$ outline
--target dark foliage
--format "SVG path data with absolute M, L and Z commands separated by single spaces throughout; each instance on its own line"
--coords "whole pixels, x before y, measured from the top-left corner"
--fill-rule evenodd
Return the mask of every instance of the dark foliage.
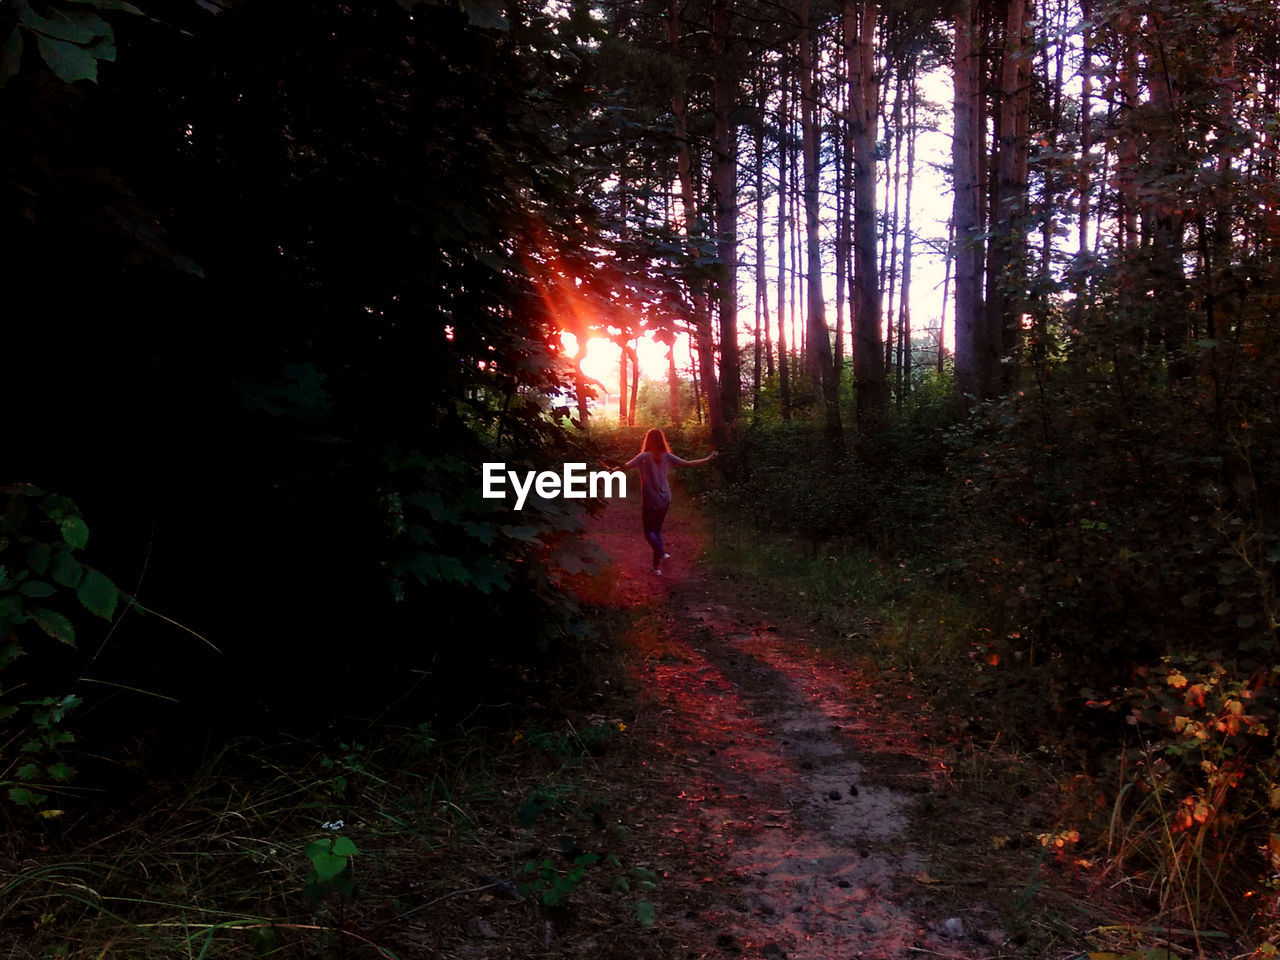
M 98 83 L 64 83 L 28 48 L 20 71 L 0 93 L 0 137 L 19 148 L 5 151 L 0 207 L 9 240 L 4 377 L 8 474 L 73 498 L 94 530 L 93 561 L 147 605 L 211 640 L 220 655 L 158 618 L 130 616 L 93 668 L 96 676 L 176 697 L 225 721 L 264 710 L 303 724 L 337 710 L 376 711 L 427 677 L 421 690 L 467 698 L 469 670 L 554 643 L 570 617 L 547 559 L 575 518 L 531 509 L 518 522 L 480 498 L 480 463 L 565 457 L 568 434 L 544 409 L 560 383 L 557 333 L 526 267 L 530 257 L 580 242 L 571 166 L 556 140 L 583 108 L 573 30 L 550 31 L 540 11 L 509 22 L 434 5 L 239 2 L 216 14 L 201 5 L 169 5 L 163 16 L 117 16 L 118 62 L 104 65 Z

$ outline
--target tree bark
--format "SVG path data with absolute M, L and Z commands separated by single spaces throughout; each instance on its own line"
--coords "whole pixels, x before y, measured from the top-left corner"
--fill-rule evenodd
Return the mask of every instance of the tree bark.
M 881 305 L 876 245 L 875 150 L 878 103 L 878 90 L 873 43 L 878 7 L 876 0 L 844 0 L 843 19 L 850 83 L 850 109 L 849 144 L 854 164 L 854 372 L 857 416 L 860 424 L 878 419 L 886 404 L 886 389 L 881 330 Z
M 719 446 L 726 434 L 715 368 L 714 336 L 708 301 L 699 280 L 693 278 L 690 282 L 693 310 L 693 322 L 702 392 L 707 399 L 707 416 L 715 442 Z M 686 234 L 695 257 L 700 253 L 696 240 L 697 208 L 687 118 L 686 94 L 682 90 L 673 95 L 672 106 L 674 136 L 677 147 L 677 173 L 681 188 L 682 210 Z M 679 53 L 679 6 L 672 0 L 668 8 L 668 37 L 673 53 Z
M 979 153 L 982 136 L 979 109 L 980 56 L 977 46 L 978 31 L 977 0 L 962 0 L 956 14 L 954 56 L 954 120 L 953 153 L 955 257 L 955 362 L 958 394 L 962 411 L 967 412 L 974 399 L 982 399 L 990 393 L 989 377 L 983 369 L 984 344 L 982 314 L 981 267 L 983 259 L 979 182 Z
M 726 0 L 715 0 L 712 4 L 712 28 L 711 41 L 714 64 L 712 82 L 712 99 L 714 126 L 714 145 L 711 156 L 711 175 L 718 267 L 717 299 L 720 334 L 720 367 L 721 416 L 725 424 L 731 424 L 738 418 L 741 402 L 740 349 L 738 339 L 737 270 L 737 136 L 731 122 L 731 112 L 738 99 L 739 83 L 729 58 L 729 32 Z M 717 437 L 717 444 L 723 441 L 723 435 Z
M 1081 10 L 1084 26 L 1081 36 L 1082 49 L 1080 119 L 1080 157 L 1076 181 L 1078 204 L 1078 245 L 1076 266 L 1072 279 L 1073 302 L 1072 307 L 1073 323 L 1078 329 L 1083 320 L 1088 285 L 1087 270 L 1091 252 L 1089 237 L 1091 196 L 1092 107 L 1092 70 L 1093 38 L 1091 21 L 1091 0 L 1081 0 Z
M 638 394 L 639 374 L 639 364 L 637 352 L 632 344 L 628 343 L 624 345 L 624 352 L 629 358 L 631 362 L 630 401 L 628 409 L 627 426 L 634 426 L 636 421 L 636 411 Z
M 753 420 L 758 420 L 763 369 L 767 359 L 768 375 L 772 375 L 773 364 L 769 346 L 769 323 L 768 284 L 765 268 L 766 249 L 764 231 L 765 227 L 764 128 L 765 103 L 767 91 L 764 76 L 759 77 L 757 104 L 760 113 L 755 138 L 755 166 L 754 175 L 756 195 L 755 214 L 755 320 L 753 374 Z
M 807 325 L 810 345 L 819 377 L 824 407 L 824 433 L 829 448 L 838 454 L 843 452 L 843 433 L 839 410 L 838 382 L 831 352 L 830 337 L 826 323 L 823 289 L 820 232 L 818 144 L 819 134 L 819 106 L 816 101 L 814 77 L 817 39 L 811 23 L 810 0 L 799 0 L 801 23 L 800 39 L 801 116 L 807 261 Z
M 789 116 L 787 104 L 787 84 L 784 76 L 780 84 L 779 127 L 779 164 L 777 233 L 778 249 L 778 291 L 777 296 L 778 350 L 780 399 L 780 415 L 784 422 L 789 422 L 791 417 L 790 367 L 788 358 L 785 316 L 787 285 L 786 267 L 787 257 L 787 172 L 789 149 Z
M 899 313 L 898 339 L 900 352 L 898 393 L 899 403 L 911 389 L 912 367 L 911 295 L 913 243 L 911 216 L 911 208 L 914 180 L 916 135 L 916 113 L 918 102 L 918 89 L 916 73 L 916 65 L 913 61 L 908 67 L 907 142 L 907 174 L 905 192 L 905 212 L 902 277 Z
M 620 353 L 619 376 L 619 425 L 628 425 L 628 353 L 625 341 L 619 340 Z
M 675 339 L 668 346 L 668 413 L 671 424 L 675 426 L 680 424 L 679 379 L 675 355 Z
M 1007 0 L 1001 68 L 1000 101 L 996 171 L 992 197 L 992 219 L 988 266 L 983 342 L 980 364 L 986 384 L 984 396 L 994 392 L 998 383 L 1001 356 L 1016 356 L 1021 338 L 1022 291 L 1025 286 L 1025 240 L 1021 233 L 1026 194 L 1025 175 L 1028 149 L 1027 120 L 1029 103 L 1031 58 L 1026 48 L 1026 30 L 1029 0 Z

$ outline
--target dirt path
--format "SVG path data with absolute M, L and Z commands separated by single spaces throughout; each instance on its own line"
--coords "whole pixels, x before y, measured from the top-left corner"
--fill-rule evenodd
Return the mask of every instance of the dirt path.
M 929 850 L 908 838 L 925 836 L 918 800 L 934 788 L 941 772 L 922 742 L 915 717 L 899 705 L 891 711 L 862 677 L 812 652 L 800 609 L 793 622 L 770 619 L 745 607 L 736 584 L 715 579 L 695 562 L 706 536 L 692 510 L 677 505 L 667 523 L 669 560 L 661 578 L 650 574 L 636 505 L 616 501 L 591 527 L 591 536 L 617 565 L 612 602 L 644 612 L 630 640 L 640 653 L 636 670 L 643 694 L 635 731 L 650 739 L 656 791 L 650 806 L 665 838 L 657 863 L 668 887 L 667 948 L 671 957 L 723 956 L 830 960 L 932 956 L 983 957 L 997 953 L 1005 935 L 995 926 L 995 912 L 978 902 L 958 907 L 953 893 L 943 916 L 924 904 L 937 883 L 929 874 Z

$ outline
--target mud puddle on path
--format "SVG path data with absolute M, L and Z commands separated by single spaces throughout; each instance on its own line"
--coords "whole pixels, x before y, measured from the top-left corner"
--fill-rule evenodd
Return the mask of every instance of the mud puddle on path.
M 745 621 L 739 611 L 699 598 L 697 573 L 666 592 L 670 639 L 664 656 L 651 666 L 650 688 L 672 737 L 664 746 L 683 762 L 685 781 L 677 795 L 685 801 L 693 848 L 724 851 L 712 894 L 678 923 L 695 941 L 709 929 L 719 930 L 715 943 L 723 955 L 808 960 L 934 956 L 985 957 L 1004 937 L 994 926 L 994 912 L 980 907 L 930 923 L 915 915 L 902 891 L 914 883 L 929 883 L 927 856 L 904 839 L 913 800 L 928 787 L 932 775 L 926 759 L 893 749 L 893 738 L 910 739 L 914 732 L 883 729 L 887 719 L 845 669 L 797 651 L 776 628 L 761 620 Z M 892 753 L 891 770 L 879 771 L 859 740 Z

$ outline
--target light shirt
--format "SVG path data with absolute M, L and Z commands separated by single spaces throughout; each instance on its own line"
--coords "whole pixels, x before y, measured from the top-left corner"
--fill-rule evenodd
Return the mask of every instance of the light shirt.
M 635 466 L 639 468 L 642 484 L 642 508 L 647 509 L 666 509 L 671 501 L 671 493 L 667 478 L 669 469 L 672 465 L 689 466 L 688 462 L 668 452 L 663 452 L 658 460 L 650 452 L 642 452 L 627 462 L 626 467 Z

